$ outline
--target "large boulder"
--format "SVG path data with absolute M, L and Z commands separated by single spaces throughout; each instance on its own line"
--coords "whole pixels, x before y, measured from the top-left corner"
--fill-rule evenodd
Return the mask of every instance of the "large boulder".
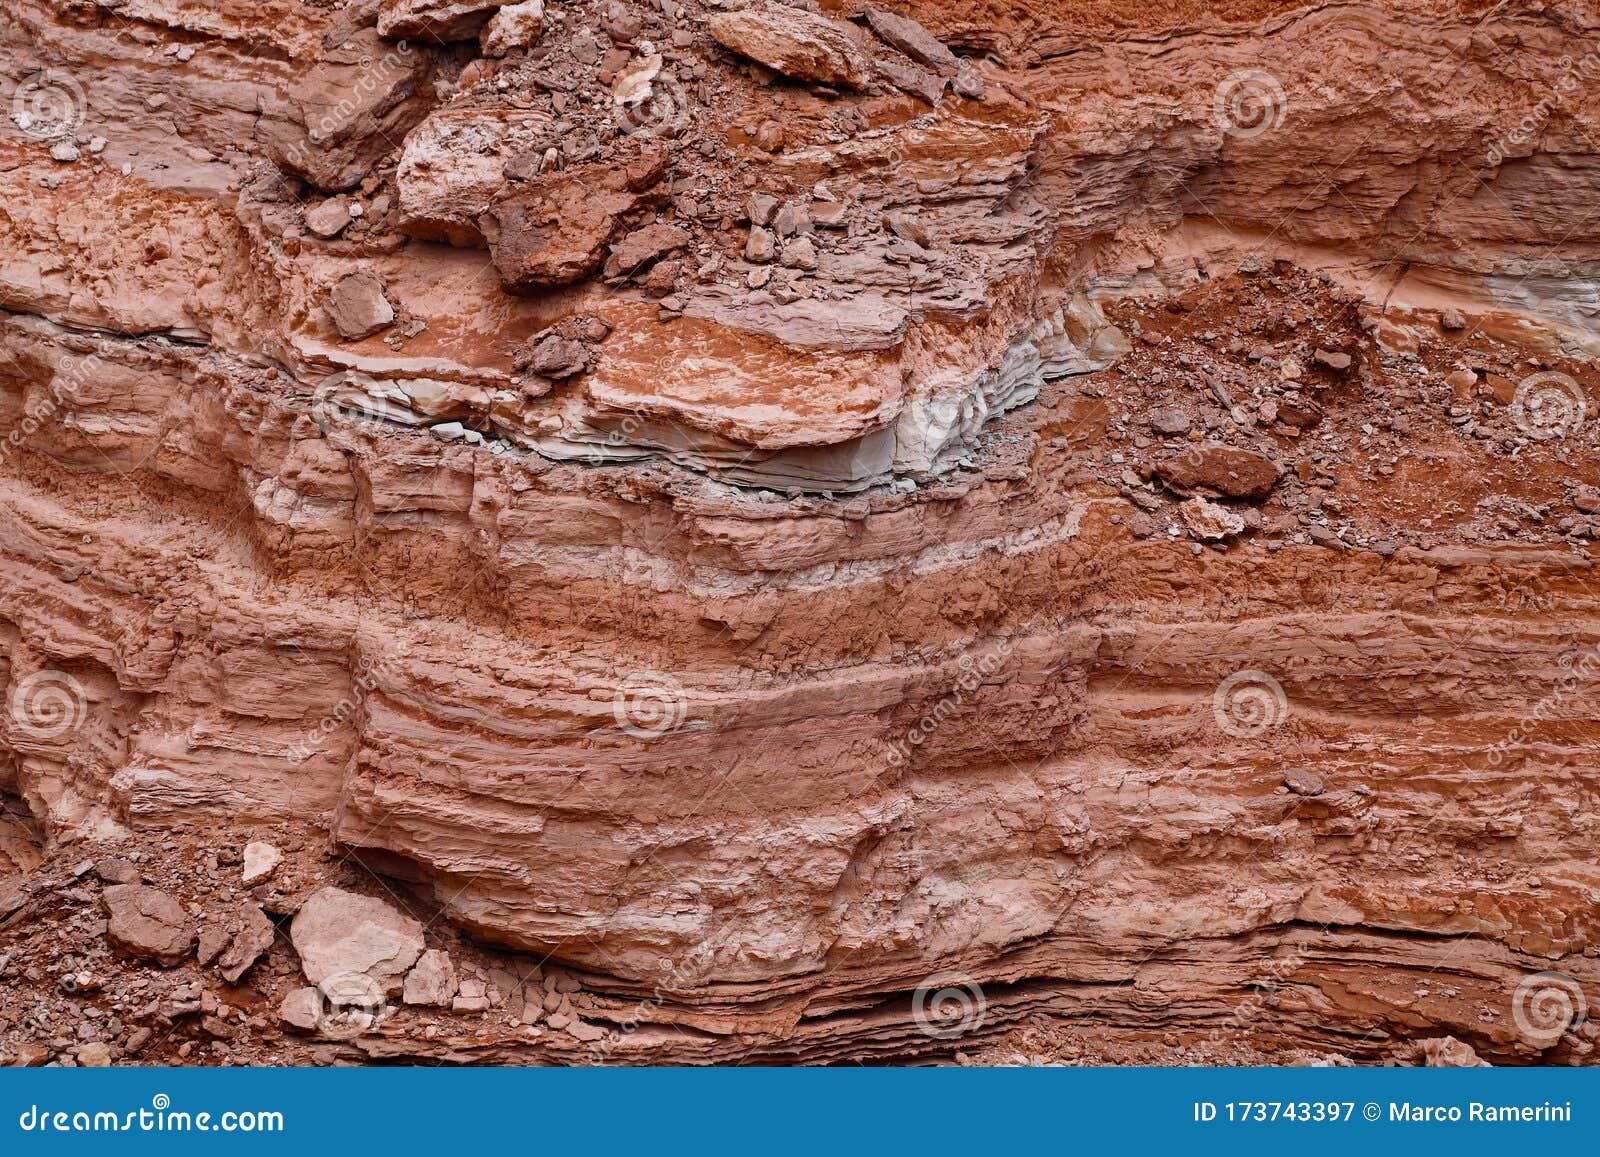
M 864 90 L 871 82 L 870 62 L 852 27 L 793 7 L 767 2 L 736 11 L 713 15 L 707 23 L 707 32 L 723 46 L 794 79 L 854 90 Z
M 293 919 L 289 936 L 299 956 L 305 977 L 314 985 L 344 974 L 366 974 L 389 992 L 400 991 L 407 971 L 416 963 L 424 948 L 423 928 L 420 923 L 381 900 L 331 887 L 318 891 L 308 898 Z
M 172 896 L 153 887 L 135 884 L 106 886 L 101 897 L 108 912 L 107 938 L 114 947 L 129 955 L 154 961 L 166 967 L 176 966 L 187 956 L 194 942 L 194 931 L 181 904 Z

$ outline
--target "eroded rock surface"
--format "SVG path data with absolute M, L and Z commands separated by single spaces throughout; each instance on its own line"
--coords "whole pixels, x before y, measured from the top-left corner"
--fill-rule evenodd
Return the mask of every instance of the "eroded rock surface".
M 96 13 L 16 0 L 0 40 L 0 482 L 0 1051 L 21 1063 L 234 1060 L 836 1062 L 962 1056 L 976 1061 L 1584 1063 L 1593 1057 L 1595 863 L 1596 431 L 1596 89 L 1570 82 L 1598 32 L 1589 8 L 1407 0 L 1349 5 L 826 5 L 484 4 L 100 4 Z M 972 985 L 981 1017 L 929 1028 L 930 995 Z M 268 833 L 285 858 L 264 877 L 244 849 Z

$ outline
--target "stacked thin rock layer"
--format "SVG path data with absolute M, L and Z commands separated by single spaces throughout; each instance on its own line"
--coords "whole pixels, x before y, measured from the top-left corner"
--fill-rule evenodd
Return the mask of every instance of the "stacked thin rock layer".
M 890 1059 L 990 1044 L 1032 1058 L 1421 1058 L 1418 1042 L 1449 1037 L 1495 1062 L 1587 1059 L 1584 1018 L 1528 1029 L 1529 979 L 1553 972 L 1594 995 L 1596 607 L 1590 579 L 1596 523 L 1596 97 L 1581 75 L 1600 28 L 1590 7 L 1401 1 L 1348 6 L 989 4 L 308 3 L 15 2 L 0 27 L 0 538 L 0 785 L 47 846 L 153 843 L 202 823 L 319 833 L 476 939 L 581 977 L 584 1026 L 626 1024 L 607 1060 Z M 513 1060 L 593 1042 L 408 1035 L 398 1020 L 360 1046 L 370 1055 Z M 959 1038 L 929 1023 L 930 990 L 982 994 Z M 0 851 L 23 879 L 40 853 L 9 836 Z

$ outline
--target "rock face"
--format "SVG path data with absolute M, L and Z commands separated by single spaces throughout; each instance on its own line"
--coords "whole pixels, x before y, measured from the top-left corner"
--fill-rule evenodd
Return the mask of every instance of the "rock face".
M 379 900 L 335 888 L 326 888 L 312 895 L 294 916 L 290 934 L 307 980 L 316 985 L 345 974 L 366 974 L 388 991 L 400 991 L 404 977 L 422 953 L 424 944 L 421 924 Z
M 122 884 L 105 887 L 102 896 L 108 914 L 107 937 L 115 947 L 131 955 L 170 966 L 180 963 L 188 954 L 194 942 L 194 932 L 183 909 L 175 899 L 157 889 L 137 884 Z
M 291 924 L 307 978 L 428 996 L 443 1035 L 409 1033 L 402 1014 L 344 1049 L 376 1060 L 607 1061 L 1156 1060 L 1416 1062 L 1448 1037 L 1491 1063 L 1593 1060 L 1578 999 L 1595 1006 L 1596 605 L 1599 225 L 1595 86 L 1563 84 L 1595 38 L 1583 5 L 1073 3 L 840 6 L 562 3 L 530 47 L 473 3 L 139 5 L 137 53 L 117 25 L 44 0 L 13 0 L 0 30 L 9 79 L 51 86 L 1 108 L 0 261 L 0 788 L 19 823 L 0 828 L 0 928 L 92 925 L 96 879 L 40 868 L 41 847 L 93 864 L 109 853 L 211 890 L 169 904 L 107 874 L 108 938 L 164 962 L 189 952 L 191 902 L 214 954 L 273 1010 L 294 960 L 237 921 L 240 846 L 271 829 L 329 851 L 250 885 L 253 902 Z M 413 920 L 323 870 L 354 859 L 450 939 L 455 994 Z M 226 829 L 230 858 L 172 867 L 166 847 Z M 187 990 L 161 998 L 168 1020 L 233 1026 Z M 282 1005 L 288 1023 L 315 1034 L 323 993 Z M 983 1015 L 945 1026 L 952 991 Z M 32 1046 L 5 1009 L 4 1051 Z M 485 944 L 515 959 L 470 965 Z

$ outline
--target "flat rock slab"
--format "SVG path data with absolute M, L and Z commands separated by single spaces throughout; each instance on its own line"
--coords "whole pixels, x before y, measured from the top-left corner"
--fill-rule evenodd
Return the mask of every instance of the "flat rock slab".
M 474 38 L 502 5 L 502 0 L 459 0 L 455 2 L 436 0 L 385 0 L 378 14 L 378 31 L 381 36 L 391 39 L 416 39 L 461 40 Z
M 1250 451 L 1217 445 L 1198 445 L 1157 464 L 1156 471 L 1162 482 L 1181 495 L 1248 499 L 1264 499 L 1279 481 L 1280 471 L 1277 465 L 1262 455 Z
M 805 11 L 773 3 L 764 3 L 734 12 L 716 14 L 706 23 L 707 30 L 721 45 L 794 79 L 853 90 L 865 90 L 872 79 L 868 60 L 849 26 Z
M 310 896 L 293 919 L 290 935 L 307 979 L 314 985 L 343 974 L 356 973 L 368 975 L 390 992 L 400 990 L 407 971 L 416 963 L 424 948 L 423 925 L 381 900 L 334 888 L 325 888 Z
M 114 947 L 132 956 L 152 960 L 164 966 L 175 966 L 187 956 L 194 941 L 194 932 L 180 903 L 173 897 L 155 888 L 134 884 L 110 885 L 103 890 L 102 899 L 108 913 L 107 937 Z
M 873 32 L 886 42 L 921 64 L 933 68 L 944 76 L 955 76 L 959 69 L 959 61 L 952 51 L 922 25 L 913 19 L 876 7 L 867 9 L 866 19 Z

